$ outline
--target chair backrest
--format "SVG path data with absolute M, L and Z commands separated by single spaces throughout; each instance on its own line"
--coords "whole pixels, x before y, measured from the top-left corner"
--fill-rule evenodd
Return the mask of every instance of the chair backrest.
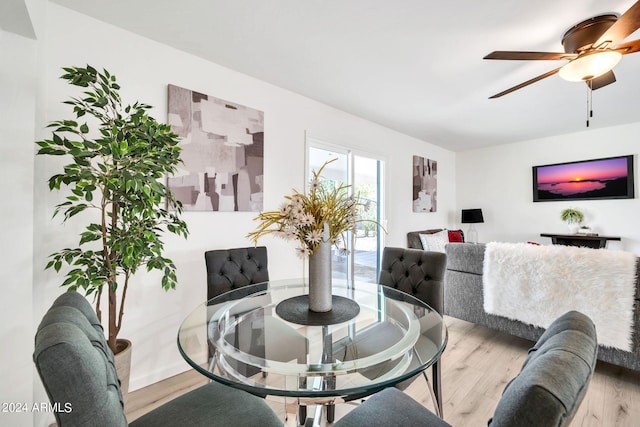
M 418 249 L 385 247 L 383 251 L 380 273 L 378 283 L 387 286 L 398 289 L 423 301 L 442 315 L 444 311 L 444 300 L 443 296 L 444 278 L 446 267 L 446 257 L 445 253 L 425 251 Z
M 252 284 L 269 281 L 267 250 L 265 246 L 254 247 L 213 250 L 205 251 L 205 260 L 207 272 L 207 300 L 227 291 Z
M 113 354 L 106 343 L 104 332 L 91 306 L 85 298 L 76 292 L 72 291 L 61 294 L 46 313 L 37 329 L 33 359 L 45 389 L 52 405 L 58 405 L 59 410 L 54 413 L 59 427 L 96 425 L 127 426 L 122 395 L 115 367 Z
M 589 317 L 577 311 L 569 311 L 554 321 L 530 350 L 520 372 L 506 387 L 489 424 L 490 427 L 539 426 L 565 426 L 569 425 L 585 395 L 596 364 L 598 347 L 595 326 Z

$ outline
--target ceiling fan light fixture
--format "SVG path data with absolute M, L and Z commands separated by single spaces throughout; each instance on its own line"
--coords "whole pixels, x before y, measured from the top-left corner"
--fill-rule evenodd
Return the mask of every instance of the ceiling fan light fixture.
M 622 57 L 622 53 L 611 50 L 603 50 L 601 51 L 595 51 L 580 55 L 580 56 L 564 65 L 559 71 L 560 77 L 568 81 L 585 81 L 598 77 L 614 68 L 620 61 Z

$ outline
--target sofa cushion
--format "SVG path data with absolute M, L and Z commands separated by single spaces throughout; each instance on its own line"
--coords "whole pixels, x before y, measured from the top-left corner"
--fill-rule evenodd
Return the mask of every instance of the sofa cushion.
M 451 243 L 460 243 L 464 242 L 464 236 L 462 230 L 448 230 L 448 241 Z
M 420 237 L 420 234 L 430 234 L 439 232 L 444 229 L 429 229 L 427 230 L 413 231 L 407 233 L 407 248 L 411 248 L 424 250 L 425 249 L 422 245 Z
M 427 234 L 420 234 L 420 239 L 424 250 L 436 252 L 445 252 L 445 246 L 448 242 L 448 234 L 447 230 L 443 230 L 437 233 Z
M 489 424 L 493 427 L 508 426 L 564 426 L 570 423 L 585 394 L 596 364 L 597 352 L 597 342 L 594 324 L 586 315 L 571 310 L 553 322 L 530 351 L 520 373 L 508 384 Z

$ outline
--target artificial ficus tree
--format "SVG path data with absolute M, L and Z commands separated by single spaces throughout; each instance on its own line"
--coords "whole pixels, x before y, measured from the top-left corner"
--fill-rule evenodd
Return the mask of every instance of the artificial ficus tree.
M 51 176 L 48 181 L 50 191 L 59 190 L 64 186 L 71 190 L 64 201 L 56 206 L 54 215 L 63 214 L 63 222 L 86 220 L 86 225 L 80 236 L 77 248 L 65 248 L 52 254 L 46 267 L 60 271 L 65 264 L 70 266 L 62 286 L 94 296 L 97 316 L 101 318 L 100 300 L 103 293 L 108 293 L 108 343 L 113 352 L 117 353 L 116 340 L 122 325 L 127 291 L 132 276 L 144 265 L 148 271 L 159 269 L 162 273 L 161 285 L 165 290 L 174 289 L 177 281 L 176 268 L 172 260 L 164 256 L 163 233 L 168 232 L 187 237 L 188 231 L 187 224 L 181 219 L 182 205 L 176 200 L 163 180 L 166 176 L 175 172 L 180 160 L 179 140 L 167 124 L 160 123 L 147 113 L 151 106 L 137 102 L 123 106 L 116 77 L 105 70 L 101 72 L 88 65 L 84 67 L 64 68 L 65 73 L 60 77 L 72 85 L 83 88 L 82 95 L 63 102 L 73 107 L 74 119 L 54 121 L 48 127 L 54 130 L 51 139 L 37 141 L 40 155 L 66 156 L 72 161 L 65 165 L 61 173 Z

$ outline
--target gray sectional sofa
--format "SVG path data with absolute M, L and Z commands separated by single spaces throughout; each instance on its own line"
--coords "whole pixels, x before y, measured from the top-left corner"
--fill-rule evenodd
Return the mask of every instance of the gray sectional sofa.
M 444 314 L 471 322 L 533 341 L 537 340 L 543 333 L 544 329 L 515 320 L 489 314 L 484 311 L 483 276 L 483 268 L 485 245 L 468 243 L 451 243 L 446 246 L 447 262 L 444 290 Z M 636 281 L 636 288 L 633 321 L 634 326 L 632 351 L 628 352 L 616 348 L 600 346 L 597 359 L 640 372 L 640 290 Z M 408 247 L 423 249 L 417 234 L 424 232 L 410 232 L 408 236 Z

